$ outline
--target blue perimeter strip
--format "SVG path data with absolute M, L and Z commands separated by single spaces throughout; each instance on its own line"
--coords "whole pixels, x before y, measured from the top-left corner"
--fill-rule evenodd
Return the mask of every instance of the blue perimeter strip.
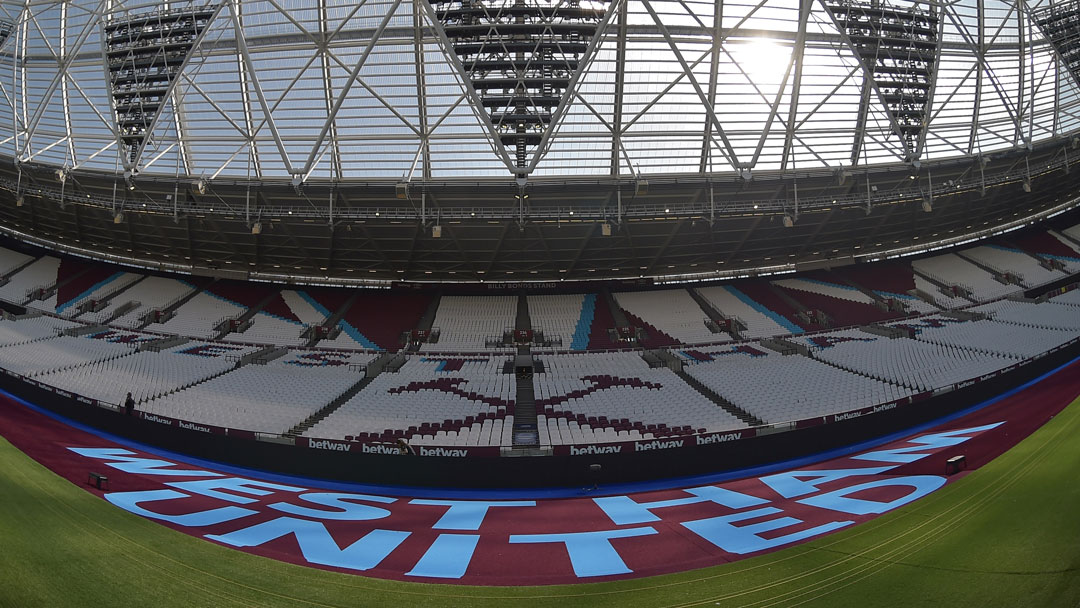
M 758 303 L 742 292 L 735 288 L 730 286 L 722 287 L 727 290 L 733 295 L 745 304 L 763 314 L 793 334 L 801 334 L 805 331 L 781 315 Z
M 61 313 L 72 305 L 86 297 L 102 287 L 115 280 L 126 272 L 119 271 L 95 284 L 74 298 L 64 303 L 57 306 L 55 310 L 57 314 Z
M 404 497 L 484 500 L 521 499 L 549 499 L 608 496 L 684 488 L 760 476 L 781 471 L 793 470 L 827 460 L 842 457 L 886 444 L 968 415 L 1028 388 L 1080 360 L 1076 357 L 1060 366 L 997 396 L 955 413 L 875 439 L 786 461 L 720 473 L 603 486 L 599 491 L 587 491 L 577 487 L 506 489 L 420 488 L 404 486 L 387 486 L 315 479 L 235 466 L 197 458 L 149 446 L 90 427 L 44 409 L 6 391 L 0 393 L 33 410 L 74 428 L 130 448 L 135 449 L 180 463 L 224 473 L 290 485 L 304 486 L 309 488 Z

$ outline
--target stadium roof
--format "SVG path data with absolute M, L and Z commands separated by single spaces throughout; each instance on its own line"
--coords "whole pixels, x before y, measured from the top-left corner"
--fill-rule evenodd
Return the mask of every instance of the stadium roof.
M 0 155 L 15 162 L 0 162 L 0 230 L 14 237 L 89 255 L 183 270 L 230 269 L 245 276 L 291 280 L 523 280 L 717 276 L 877 257 L 959 242 L 1075 207 L 1080 109 L 1071 24 L 1078 2 L 771 0 L 766 2 L 477 0 L 467 2 L 287 0 L 161 3 L 0 0 Z

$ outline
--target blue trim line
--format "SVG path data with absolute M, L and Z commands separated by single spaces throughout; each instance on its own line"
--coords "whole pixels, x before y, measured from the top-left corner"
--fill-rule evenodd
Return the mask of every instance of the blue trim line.
M 880 290 L 871 290 L 875 293 L 882 296 L 887 297 L 909 300 L 921 300 L 918 297 L 907 294 L 901 294 Z
M 871 449 L 963 417 L 996 403 L 1038 383 L 1080 360 L 1076 357 L 1060 366 L 1008 391 L 958 412 L 875 439 L 786 461 L 720 473 L 605 486 L 594 494 L 578 488 L 477 489 L 443 488 L 422 488 L 339 482 L 274 473 L 257 469 L 240 467 L 197 458 L 149 446 L 89 427 L 39 407 L 1 389 L 0 393 L 31 409 L 69 426 L 121 445 L 192 466 L 211 469 L 215 471 L 286 484 L 301 485 L 311 488 L 374 494 L 423 498 L 445 498 L 487 500 L 528 498 L 535 499 L 605 496 L 674 489 L 718 483 L 800 468 L 805 466 Z
M 94 292 L 127 273 L 119 271 L 95 284 L 74 298 L 64 303 L 57 306 L 55 310 L 58 314 L 62 312 L 74 304 L 87 297 Z
M 362 333 L 349 323 L 342 319 L 338 324 L 347 335 L 355 341 L 362 345 L 364 348 L 381 351 L 383 349 L 365 336 Z
M 574 333 L 572 342 L 570 346 L 571 350 L 586 350 L 588 346 L 591 331 L 591 327 L 595 316 L 595 309 L 597 297 L 596 293 L 589 293 L 583 297 L 581 309 L 579 317 Z
M 769 309 L 763 305 L 755 301 L 734 287 L 730 286 L 721 286 L 726 290 L 742 302 L 757 311 L 763 314 L 793 334 L 803 334 L 804 330 L 781 315 Z

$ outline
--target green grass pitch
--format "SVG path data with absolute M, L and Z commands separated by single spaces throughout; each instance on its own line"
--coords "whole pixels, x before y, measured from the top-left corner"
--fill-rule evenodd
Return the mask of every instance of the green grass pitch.
M 338 606 L 527 606 L 531 607 L 624 606 L 819 606 L 832 608 L 875 606 L 1019 607 L 1079 607 L 1080 599 L 1080 406 L 1079 399 L 1043 428 L 985 467 L 923 499 L 857 527 L 778 552 L 725 565 L 673 575 L 608 583 L 542 587 L 472 587 L 393 582 L 286 564 L 232 550 L 169 529 L 116 508 L 60 478 L 0 439 L 0 606 L 16 608 L 81 606 L 211 607 Z

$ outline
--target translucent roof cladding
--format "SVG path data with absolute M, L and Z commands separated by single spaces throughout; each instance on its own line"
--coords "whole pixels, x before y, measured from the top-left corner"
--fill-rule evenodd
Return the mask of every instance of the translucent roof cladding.
M 454 63 L 443 51 L 439 28 L 419 1 L 382 0 L 254 1 L 227 1 L 192 54 L 139 159 L 139 172 L 210 177 L 287 177 L 298 172 L 313 178 L 362 179 L 509 175 Z M 615 0 L 570 103 L 533 176 L 724 172 L 747 166 L 758 171 L 904 161 L 903 142 L 892 133 L 888 111 L 876 95 L 863 96 L 867 76 L 832 15 L 822 2 L 789 0 L 703 2 Z M 960 1 L 937 6 L 941 38 L 921 159 L 938 159 L 1011 148 L 1077 130 L 1080 114 L 1077 86 L 1030 15 L 1047 2 Z M 17 2 L 2 0 L 0 18 L 16 25 L 0 52 L 0 154 L 55 165 L 106 170 L 121 169 L 101 42 L 103 14 L 135 14 L 164 6 L 158 3 L 86 0 Z M 907 7 L 913 3 L 891 0 L 892 6 Z

